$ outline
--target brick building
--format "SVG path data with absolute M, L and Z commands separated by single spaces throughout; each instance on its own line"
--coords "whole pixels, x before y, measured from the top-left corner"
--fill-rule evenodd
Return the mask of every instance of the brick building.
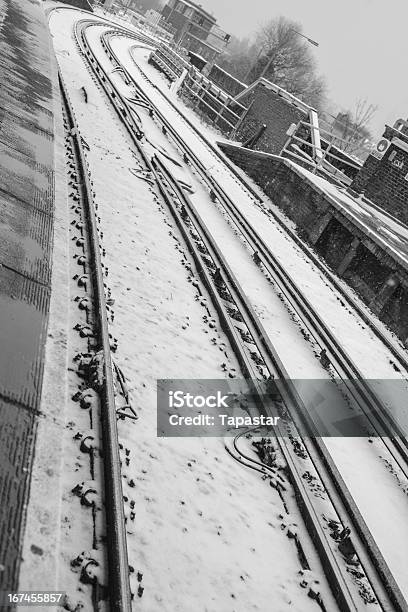
M 266 128 L 254 147 L 257 150 L 279 155 L 283 148 L 288 138 L 287 132 L 291 124 L 296 124 L 302 120 L 308 120 L 311 107 L 285 90 L 265 79 L 260 78 L 234 98 L 249 109 L 235 134 L 235 138 L 244 142 L 250 138 L 265 124 Z
M 393 127 L 387 125 L 382 137 L 376 147 L 371 153 L 351 185 L 352 192 L 363 193 L 366 198 L 386 210 L 408 225 L 408 121 L 400 119 L 395 122 Z
M 203 9 L 200 5 L 188 0 L 168 0 L 167 4 L 163 7 L 162 12 L 163 17 L 175 30 L 175 42 L 190 51 L 201 56 L 210 63 L 224 50 L 230 39 L 230 35 L 225 33 L 217 24 L 215 17 Z

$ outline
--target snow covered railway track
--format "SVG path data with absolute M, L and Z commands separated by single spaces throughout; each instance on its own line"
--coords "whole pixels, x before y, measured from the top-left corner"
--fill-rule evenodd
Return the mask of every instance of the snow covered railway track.
M 212 200 L 221 206 L 245 241 L 253 255 L 295 312 L 307 331 L 324 353 L 324 359 L 333 374 L 345 383 L 342 390 L 347 392 L 348 397 L 357 410 L 364 414 L 371 429 L 369 433 L 383 438 L 383 442 L 401 472 L 408 478 L 408 440 L 403 429 L 375 392 L 370 384 L 361 374 L 357 366 L 349 356 L 347 352 L 301 290 L 295 283 L 269 247 L 262 239 L 245 217 L 225 190 L 211 174 L 196 154 L 185 142 L 169 121 L 144 93 L 126 69 L 122 67 L 111 46 L 110 41 L 112 37 L 124 33 L 108 31 L 102 35 L 101 42 L 113 65 L 121 69 L 127 82 L 133 85 L 165 130 L 167 137 L 171 138 L 182 153 L 185 160 L 192 165 L 208 188 Z M 408 374 L 408 360 L 376 329 L 381 339 Z M 225 158 L 199 133 L 199 137 L 218 159 L 225 165 Z M 186 117 L 182 116 L 192 130 L 198 131 Z M 155 87 L 144 73 L 138 68 L 149 83 Z M 347 298 L 341 286 L 341 295 Z
M 145 94 L 126 69 L 122 67 L 111 46 L 110 39 L 114 36 L 125 35 L 120 31 L 113 32 L 109 31 L 102 35 L 101 42 L 113 65 L 122 71 L 127 83 L 131 83 L 139 93 L 140 97 L 165 129 L 167 137 L 171 138 L 182 153 L 186 161 L 192 165 L 208 188 L 213 201 L 219 203 L 228 215 L 252 252 L 287 300 L 318 345 L 324 350 L 335 373 L 340 379 L 354 381 L 352 392 L 355 401 L 361 408 L 366 410 L 368 418 L 373 421 L 374 434 L 395 438 L 394 444 L 388 448 L 403 471 L 408 475 L 408 442 L 401 428 L 366 381 L 355 364 L 321 317 L 275 256 L 269 247 L 260 237 L 216 179 L 214 179 L 194 151 L 189 147 L 167 119 Z M 408 359 L 400 352 L 395 353 L 396 349 L 382 334 L 381 340 L 394 355 L 408 375 Z M 218 159 L 225 165 L 225 158 L 199 133 L 199 137 Z M 184 121 L 197 133 L 197 129 L 181 114 Z M 144 73 L 138 68 L 149 83 L 155 87 Z M 344 288 L 340 291 L 344 298 Z
M 387 348 L 394 358 L 399 369 L 408 374 L 408 359 L 405 352 L 397 341 L 393 343 L 376 323 L 373 318 L 354 298 L 338 279 L 304 242 L 296 234 L 291 228 L 287 226 L 273 210 L 265 206 L 263 198 L 260 194 L 250 183 L 246 181 L 242 174 L 219 149 L 210 142 L 185 115 L 181 113 L 172 100 L 166 96 L 149 78 L 136 62 L 130 49 L 130 55 L 134 64 L 145 81 L 156 90 L 179 115 L 182 120 L 195 134 L 202 142 L 217 162 L 222 164 L 235 180 L 250 196 L 253 201 L 283 229 L 321 272 L 325 275 L 332 286 Z M 128 83 L 132 83 L 140 93 L 140 97 L 149 107 L 153 109 L 152 103 L 137 84 L 129 73 L 127 69 L 122 66 L 111 47 L 110 38 L 120 36 L 135 40 L 142 45 L 152 46 L 156 42 L 153 38 L 141 33 L 137 34 L 126 28 L 105 20 L 105 23 L 88 20 L 87 25 L 109 25 L 113 28 L 102 35 L 101 42 L 111 62 L 122 71 L 126 78 Z M 156 106 L 153 111 L 160 123 L 165 126 L 168 134 L 180 148 L 186 148 L 179 135 Z M 196 156 L 192 155 L 191 160 L 196 167 L 197 160 Z
M 406 610 L 406 605 L 386 565 L 353 501 L 325 449 L 317 439 L 299 442 L 296 428 L 291 432 L 288 445 L 284 437 L 277 441 L 287 465 L 307 524 L 322 558 L 334 592 L 342 610 L 368 609 L 378 602 L 383 610 Z M 141 127 L 133 113 L 124 112 L 124 101 L 93 53 L 87 42 L 85 32 L 86 26 L 83 21 L 77 28 L 78 43 L 122 121 L 127 128 L 141 157 L 145 159 L 146 170 L 156 176 L 158 185 L 162 184 L 162 195 L 169 190 L 167 200 L 174 212 L 173 198 L 183 202 L 178 213 L 181 222 L 185 213 L 182 207 L 195 216 L 183 193 L 160 166 L 157 159 L 147 160 L 139 141 Z M 289 378 L 279 363 L 279 359 L 270 347 L 265 347 L 265 335 L 247 312 L 245 318 L 246 330 L 235 335 L 236 349 L 240 355 L 241 366 L 246 365 L 259 377 L 263 378 L 263 364 L 251 354 L 248 362 L 248 350 L 241 347 L 243 343 L 248 344 L 246 332 L 251 329 L 256 338 L 254 343 L 262 358 L 270 375 L 278 375 L 285 383 L 283 394 L 287 401 L 285 405 L 294 421 L 299 418 L 306 419 L 302 424 L 303 428 L 311 426 L 307 414 L 290 383 Z M 222 263 L 222 258 L 217 255 L 219 266 L 210 266 L 213 273 L 209 274 L 213 295 L 227 285 L 235 291 L 235 299 L 240 299 L 238 286 L 228 274 L 217 281 L 215 270 L 226 270 Z M 304 484 L 305 466 L 303 460 L 308 462 L 308 467 L 316 473 L 312 476 L 319 484 L 324 501 L 320 502 L 306 490 Z M 191 249 L 200 257 L 203 236 L 198 235 L 197 245 Z M 353 568 L 345 561 L 344 550 L 357 561 Z M 208 234 L 204 242 L 211 246 Z M 165 188 L 165 182 L 173 186 L 169 189 Z M 317 600 L 323 610 L 325 605 Z
M 245 323 L 246 329 L 232 331 L 230 338 L 238 354 L 243 372 L 255 379 L 277 376 L 283 381 L 282 393 L 286 408 L 295 424 L 288 425 L 292 430 L 276 440 L 287 466 L 307 526 L 312 535 L 340 607 L 344 610 L 368 609 L 379 604 L 383 610 L 406 610 L 406 605 L 396 585 L 357 508 L 325 448 L 318 439 L 313 438 L 313 431 L 310 439 L 300 442 L 296 424 L 302 418 L 302 428 L 312 427 L 306 411 L 279 359 L 267 339 L 258 321 L 251 314 L 251 308 L 222 260 L 222 256 L 211 242 L 211 237 L 198 218 L 185 195 L 157 159 L 149 160 L 140 144 L 138 131 L 140 127 L 134 114 L 124 113 L 123 101 L 116 90 L 112 96 L 115 86 L 109 81 L 107 73 L 98 62 L 86 39 L 85 30 L 92 23 L 78 22 L 76 31 L 78 43 L 82 52 L 88 59 L 90 65 L 132 138 L 136 147 L 146 164 L 146 171 L 155 176 L 162 196 L 178 219 L 180 229 L 184 222 L 182 217 L 195 219 L 200 231 L 193 233 L 190 249 L 198 260 L 203 256 L 212 260 L 206 273 L 208 286 L 215 301 L 219 301 L 218 312 L 227 311 L 224 320 L 224 329 L 235 327 L 237 313 Z M 314 496 L 305 485 L 305 474 L 309 474 L 317 484 L 320 494 Z M 324 604 L 317 595 L 316 600 L 324 611 Z M 255 346 L 256 351 L 248 350 L 248 345 Z M 355 560 L 350 566 L 347 556 Z M 228 304 L 234 306 L 228 314 Z
M 89 550 L 79 552 L 78 556 L 71 560 L 71 567 L 80 573 L 80 580 L 91 585 L 92 591 L 90 598 L 93 609 L 99 610 L 102 601 L 109 600 L 109 610 L 125 612 L 131 611 L 131 604 L 120 456 L 117 423 L 116 395 L 111 353 L 112 338 L 109 333 L 107 316 L 109 311 L 105 295 L 106 283 L 101 254 L 102 250 L 98 233 L 96 209 L 85 153 L 86 143 L 82 139 L 62 76 L 59 75 L 66 135 L 67 164 L 72 217 L 71 266 L 76 273 L 73 277 L 73 290 L 76 296 L 72 301 L 71 318 L 77 322 L 73 330 L 71 344 L 76 352 L 72 357 L 74 366 L 70 368 L 78 389 L 72 399 L 80 405 L 81 415 L 77 420 L 79 427 L 85 427 L 73 437 L 80 451 L 89 457 L 89 479 L 78 483 L 71 492 L 79 497 L 88 518 L 81 520 L 84 524 L 91 520 L 83 545 L 88 544 Z M 89 531 L 93 535 L 89 544 Z
M 300 289 L 294 282 L 269 247 L 260 237 L 216 179 L 210 173 L 193 150 L 189 147 L 167 119 L 143 92 L 125 68 L 122 68 L 125 78 L 134 85 L 166 130 L 166 135 L 171 138 L 208 187 L 212 200 L 221 205 L 245 240 L 252 252 L 298 315 L 310 333 L 325 352 L 340 379 L 359 381 L 353 390 L 359 404 L 368 406 L 377 434 L 397 438 L 394 446 L 398 449 L 399 459 L 398 463 L 403 470 L 408 469 L 408 443 L 400 426 L 384 407 L 349 356 L 321 317 Z M 119 66 L 120 62 L 111 48 L 110 38 L 116 34 L 109 32 L 102 35 L 102 42 L 115 66 Z M 408 359 L 399 352 L 397 357 L 403 369 L 408 372 Z M 205 140 L 205 144 L 209 147 L 218 160 L 225 164 L 225 158 Z M 396 349 L 385 338 L 380 337 L 392 353 Z M 186 117 L 182 116 L 192 129 L 197 131 L 195 127 L 189 123 Z M 144 78 L 155 87 L 144 73 Z M 203 140 L 202 135 L 197 135 Z
M 251 183 L 245 179 L 242 172 L 215 146 L 202 134 L 186 115 L 182 114 L 172 100 L 161 91 L 149 78 L 137 63 L 132 53 L 133 46 L 129 52 L 132 61 L 144 80 L 159 93 L 180 117 L 185 124 L 201 141 L 215 160 L 220 162 L 242 188 L 248 193 L 255 204 L 259 206 L 264 213 L 272 218 L 306 255 L 328 280 L 331 286 L 341 295 L 344 300 L 387 348 L 394 358 L 398 367 L 408 374 L 408 360 L 406 352 L 397 338 L 394 343 L 378 325 L 371 314 L 354 297 L 351 292 L 346 289 L 344 285 L 326 265 L 285 222 L 270 208 L 264 202 L 264 198 L 260 189 L 255 189 Z M 113 60 L 118 64 L 120 63 L 112 51 L 109 41 L 113 36 L 127 36 L 122 31 L 105 33 L 102 37 L 102 42 L 106 47 Z M 164 115 L 156 108 L 157 117 L 161 123 L 169 127 L 169 132 L 172 136 L 174 132 Z M 125 74 L 129 73 L 124 69 Z
M 401 425 L 374 390 L 372 384 L 364 378 L 357 366 L 321 316 L 296 284 L 269 247 L 260 237 L 226 192 L 207 170 L 195 152 L 190 148 L 161 111 L 157 108 L 133 79 L 129 72 L 122 66 L 111 46 L 111 40 L 117 33 L 109 31 L 101 35 L 101 43 L 113 65 L 121 69 L 126 81 L 134 86 L 150 111 L 157 119 L 166 135 L 174 142 L 186 161 L 192 165 L 208 188 L 210 192 L 211 199 L 223 208 L 263 269 L 272 280 L 298 318 L 304 328 L 323 353 L 323 362 L 332 377 L 342 381 L 341 389 L 346 401 L 352 405 L 356 415 L 362 415 L 367 435 L 372 435 L 381 439 L 386 452 L 405 480 L 408 478 L 408 440 Z M 397 360 L 401 368 L 408 370 L 406 358 L 376 327 L 374 330 Z M 225 160 L 213 146 L 199 134 L 196 134 L 212 151 L 215 156 L 225 164 Z M 196 133 L 197 130 L 184 115 L 180 116 Z M 144 79 L 157 89 L 140 68 L 138 67 Z M 344 288 L 336 285 L 344 298 Z M 178 112 L 174 104 L 166 98 L 167 102 Z M 358 310 L 359 315 L 364 314 Z M 365 315 L 363 320 L 367 323 Z

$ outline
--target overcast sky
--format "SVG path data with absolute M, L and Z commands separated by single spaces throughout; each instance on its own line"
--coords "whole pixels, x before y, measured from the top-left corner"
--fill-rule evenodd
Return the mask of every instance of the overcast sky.
M 407 119 L 408 113 L 408 0 L 196 0 L 207 10 L 215 15 L 220 26 L 227 31 L 240 37 L 248 35 L 269 19 L 280 15 L 284 15 L 301 23 L 305 34 L 320 43 L 318 48 L 311 47 L 319 65 L 320 72 L 326 76 L 329 89 L 329 97 L 343 109 L 354 107 L 357 99 L 366 98 L 372 103 L 378 105 L 378 110 L 371 123 L 374 135 L 379 136 L 385 123 L 393 123 L 399 117 Z

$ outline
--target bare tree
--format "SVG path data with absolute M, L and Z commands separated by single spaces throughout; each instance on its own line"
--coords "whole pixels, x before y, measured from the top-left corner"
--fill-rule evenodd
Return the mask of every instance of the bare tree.
M 317 75 L 316 63 L 311 51 L 310 45 L 301 35 L 303 26 L 282 16 L 271 21 L 261 28 L 257 35 L 256 40 L 262 52 L 249 75 L 250 82 L 261 76 L 275 83 L 313 106 L 320 108 L 323 104 L 325 93 L 325 85 L 323 77 Z
M 343 138 L 342 149 L 350 153 L 360 153 L 371 144 L 372 136 L 369 127 L 370 122 L 377 110 L 378 106 L 368 102 L 367 99 L 362 98 L 356 101 L 353 111 L 352 109 L 338 114 L 333 124 L 333 128 L 342 140 Z
M 245 79 L 245 76 L 252 67 L 256 59 L 257 51 L 256 47 L 253 42 L 251 42 L 249 38 L 240 39 L 234 36 L 232 36 L 229 44 L 223 53 L 217 58 L 216 63 L 223 69 L 242 81 Z
M 310 48 L 310 44 L 299 35 L 302 31 L 301 25 L 284 17 L 280 17 L 269 22 L 257 32 L 252 45 L 247 41 L 239 41 L 228 50 L 230 55 L 229 59 L 225 56 L 221 57 L 217 63 L 240 79 L 250 83 L 262 76 L 280 86 L 309 104 L 320 110 L 324 104 L 325 96 L 325 83 L 323 77 L 317 75 L 316 64 Z

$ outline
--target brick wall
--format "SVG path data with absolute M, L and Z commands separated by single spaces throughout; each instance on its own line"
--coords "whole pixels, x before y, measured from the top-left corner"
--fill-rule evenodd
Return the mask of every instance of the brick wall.
M 397 155 L 391 163 L 388 158 L 384 162 L 380 164 L 377 170 L 367 185 L 364 193 L 367 198 L 377 204 L 384 208 L 403 222 L 408 224 L 408 181 L 404 178 L 408 171 L 408 152 L 400 151 L 397 150 Z M 403 164 L 402 168 L 393 166 L 394 162 Z
M 363 192 L 376 171 L 380 161 L 373 156 L 369 155 L 363 166 L 354 179 L 351 185 L 351 189 L 356 192 L 359 193 Z
M 315 248 L 321 253 L 327 262 L 333 269 L 337 269 L 349 247 L 353 240 L 353 236 L 352 232 L 335 218 L 332 218 L 327 225 L 325 233 L 323 232 L 315 244 Z
M 408 174 L 408 129 L 403 125 L 401 131 L 387 125 L 383 137 L 391 141 L 397 138 L 400 143 L 392 142 L 390 146 L 382 158 L 378 159 L 370 153 L 364 165 L 352 183 L 351 189 L 358 193 L 364 193 L 365 197 L 377 204 L 408 225 L 408 180 L 405 178 Z
M 288 137 L 286 133 L 290 125 L 306 118 L 307 114 L 286 100 L 282 98 L 279 94 L 259 83 L 255 88 L 240 98 L 239 101 L 246 106 L 250 108 L 236 134 L 236 139 L 244 141 L 253 136 L 264 123 L 267 126 L 265 131 L 254 147 L 257 150 L 275 154 L 279 154 L 286 142 Z
M 241 82 L 218 66 L 214 64 L 211 69 L 207 76 L 214 83 L 226 92 L 233 96 L 235 96 L 242 92 L 246 87 L 244 83 Z

